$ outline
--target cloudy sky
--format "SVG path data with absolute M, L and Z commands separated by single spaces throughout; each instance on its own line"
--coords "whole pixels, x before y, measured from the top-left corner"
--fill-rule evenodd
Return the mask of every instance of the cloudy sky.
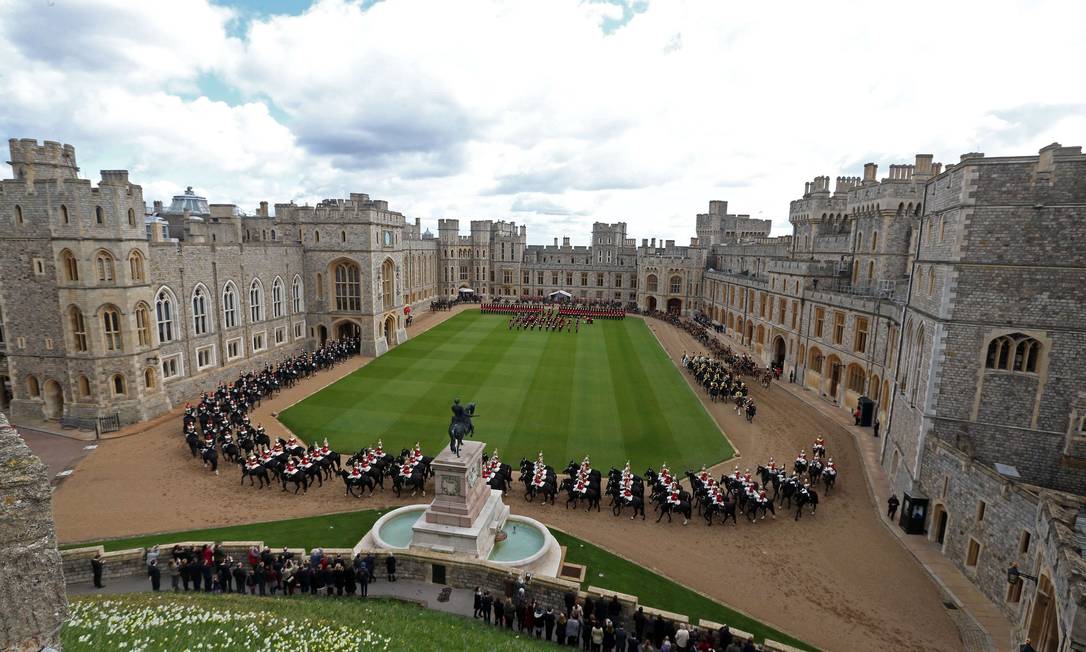
M 569 234 L 575 243 L 586 243 L 592 221 L 627 221 L 630 236 L 688 239 L 710 199 L 728 199 L 730 211 L 774 220 L 774 233 L 788 233 L 787 205 L 815 175 L 860 174 L 863 162 L 908 162 L 920 151 L 947 162 L 970 150 L 996 155 L 1031 153 L 1051 142 L 1086 146 L 1086 87 L 1082 78 L 1084 7 L 1069 2 L 798 3 L 611 0 L 482 1 L 468 0 L 244 0 L 0 0 L 0 134 L 73 143 L 85 177 L 96 180 L 99 169 L 128 168 L 150 202 L 192 185 L 212 201 L 251 209 L 261 200 L 307 202 L 364 191 L 430 226 L 440 217 L 511 219 L 528 225 L 531 243 Z

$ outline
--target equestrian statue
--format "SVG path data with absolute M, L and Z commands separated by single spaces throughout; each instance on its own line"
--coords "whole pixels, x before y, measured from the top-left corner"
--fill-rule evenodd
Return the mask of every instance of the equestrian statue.
M 472 419 L 475 414 L 475 403 L 470 403 L 465 407 L 460 404 L 460 398 L 455 399 L 451 408 L 453 414 L 450 424 L 448 433 L 450 438 L 450 447 L 453 453 L 458 457 L 463 441 L 465 435 L 472 435 L 474 430 Z

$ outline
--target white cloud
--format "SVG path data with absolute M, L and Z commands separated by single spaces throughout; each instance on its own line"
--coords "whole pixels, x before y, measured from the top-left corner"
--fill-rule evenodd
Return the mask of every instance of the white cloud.
M 301 15 L 257 17 L 234 38 L 240 13 L 200 0 L 165 3 L 0 3 L 0 128 L 7 136 L 63 139 L 76 145 L 83 161 L 133 169 L 133 178 L 151 190 L 193 184 L 217 202 L 303 201 L 360 191 L 384 198 L 411 217 L 511 218 L 529 223 L 529 241 L 542 242 L 567 233 L 583 243 L 594 220 L 629 222 L 630 236 L 686 239 L 693 234 L 693 216 L 713 199 L 728 199 L 731 211 L 773 218 L 778 232 L 787 232 L 787 204 L 815 174 L 855 174 L 866 159 L 891 164 L 925 151 L 950 162 L 966 151 L 1026 154 L 1053 140 L 1083 145 L 1086 88 L 1067 79 L 1065 62 L 1086 60 L 1086 45 L 1076 32 L 1086 9 L 1060 2 L 911 3 L 906 9 L 850 3 L 766 3 L 654 2 L 627 13 L 611 3 L 570 1 L 386 0 L 367 9 L 347 0 L 323 0 Z M 196 97 L 204 75 L 223 81 L 234 95 L 232 104 Z M 630 15 L 629 21 L 610 33 L 601 28 Z

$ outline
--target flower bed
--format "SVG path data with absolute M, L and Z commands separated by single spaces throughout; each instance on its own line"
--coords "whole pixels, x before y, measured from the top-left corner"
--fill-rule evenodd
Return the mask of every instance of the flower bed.
M 132 594 L 75 599 L 71 604 L 71 616 L 61 635 L 66 652 L 85 650 L 145 651 L 206 650 L 235 650 L 249 652 L 280 650 L 301 650 L 331 652 L 354 650 L 420 650 L 420 641 L 441 641 L 445 649 L 531 650 L 551 647 L 455 616 L 433 612 L 414 605 L 380 600 L 331 600 L 315 598 L 263 598 L 229 595 L 158 594 Z

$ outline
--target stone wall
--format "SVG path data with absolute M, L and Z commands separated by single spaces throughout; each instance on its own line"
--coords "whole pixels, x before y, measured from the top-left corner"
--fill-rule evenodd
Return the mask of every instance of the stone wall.
M 5 416 L 0 414 L 0 511 L 0 548 L 4 555 L 0 573 L 0 649 L 18 651 L 36 651 L 46 646 L 59 647 L 59 629 L 68 614 L 65 586 L 56 544 L 55 529 L 52 516 L 51 489 L 46 467 L 29 449 L 15 430 L 9 426 Z

